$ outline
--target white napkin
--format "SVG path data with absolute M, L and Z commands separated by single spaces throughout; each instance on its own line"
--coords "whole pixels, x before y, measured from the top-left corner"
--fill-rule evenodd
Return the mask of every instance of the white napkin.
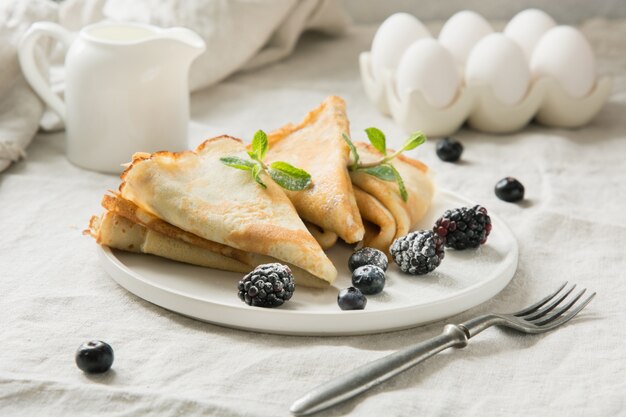
M 300 35 L 307 30 L 317 30 L 332 34 L 341 34 L 350 21 L 338 2 L 331 0 L 268 0 L 260 1 L 238 0 L 174 0 L 166 2 L 157 0 L 70 0 L 56 4 L 48 0 L 2 0 L 0 4 L 0 101 L 0 172 L 25 155 L 25 150 L 40 126 L 46 131 L 60 127 L 56 117 L 48 111 L 44 117 L 45 107 L 23 78 L 17 57 L 17 53 L 20 37 L 34 21 L 55 21 L 71 30 L 78 30 L 85 25 L 105 19 L 142 22 L 164 27 L 183 26 L 194 30 L 205 40 L 208 50 L 193 63 L 190 74 L 190 89 L 194 91 L 210 86 L 240 69 L 252 69 L 283 58 L 291 53 Z M 53 62 L 62 63 L 63 56 L 49 44 L 42 42 L 42 54 Z M 62 86 L 62 71 L 58 86 Z

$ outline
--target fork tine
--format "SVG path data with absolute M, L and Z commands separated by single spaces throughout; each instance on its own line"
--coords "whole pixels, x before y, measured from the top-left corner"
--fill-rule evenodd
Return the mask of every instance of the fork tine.
M 566 304 L 549 315 L 535 320 L 527 320 L 538 326 L 541 326 L 547 324 L 552 321 L 556 320 L 558 318 L 570 309 L 582 296 L 586 291 L 586 289 L 583 289 L 571 300 Z
M 514 316 L 521 316 L 535 311 L 542 306 L 548 302 L 554 297 L 566 286 L 568 282 L 567 281 L 561 285 L 555 292 L 536 303 L 516 313 L 513 313 Z
M 540 308 L 533 312 L 529 314 L 522 317 L 520 317 L 524 319 L 530 321 L 535 320 L 546 315 L 555 308 L 577 287 L 575 283 L 570 289 L 565 291 L 562 295 L 552 301 L 544 308 Z
M 564 316 L 557 320 L 553 321 L 545 326 L 541 326 L 541 328 L 547 331 L 555 328 L 562 325 L 569 321 L 581 311 L 585 308 L 588 303 L 595 297 L 596 293 L 594 292 L 581 303 L 573 310 L 568 314 Z

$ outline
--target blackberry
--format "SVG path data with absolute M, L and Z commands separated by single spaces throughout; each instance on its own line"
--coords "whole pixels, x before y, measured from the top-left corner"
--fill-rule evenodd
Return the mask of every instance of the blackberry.
M 438 156 L 442 161 L 451 162 L 455 162 L 459 160 L 463 151 L 463 147 L 461 143 L 451 138 L 443 138 L 437 142 L 436 147 L 436 152 Z
M 258 266 L 244 277 L 238 284 L 238 297 L 247 304 L 253 306 L 273 308 L 279 306 L 291 298 L 295 289 L 294 279 L 291 270 L 287 266 L 277 263 L 271 263 Z
M 524 197 L 524 186 L 516 179 L 512 177 L 505 177 L 496 183 L 495 188 L 495 193 L 498 198 L 504 201 L 511 202 L 521 201 Z
M 479 205 L 472 207 L 463 207 L 445 211 L 442 217 L 437 220 L 433 229 L 439 236 L 443 238 L 446 247 L 462 250 L 468 248 L 476 248 L 485 243 L 492 228 L 491 220 L 487 212 L 487 209 Z
M 390 247 L 391 254 L 394 261 L 402 271 L 414 275 L 422 275 L 430 272 L 439 266 L 445 255 L 444 250 L 444 240 L 438 235 L 432 231 L 428 230 L 423 230 L 410 233 L 403 237 L 396 239 Z
M 386 255 L 381 251 L 375 248 L 365 247 L 353 253 L 350 258 L 348 265 L 351 272 L 352 272 L 359 267 L 367 265 L 372 265 L 377 266 L 386 272 L 388 265 L 388 260 Z

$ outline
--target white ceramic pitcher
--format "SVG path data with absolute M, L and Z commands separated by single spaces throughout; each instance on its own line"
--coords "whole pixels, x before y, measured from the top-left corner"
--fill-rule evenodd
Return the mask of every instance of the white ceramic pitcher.
M 187 129 L 189 114 L 188 72 L 192 61 L 205 50 L 204 41 L 192 31 L 182 28 L 162 29 L 147 25 L 131 23 L 100 23 L 85 27 L 75 36 L 57 24 L 39 21 L 24 34 L 19 52 L 19 59 L 24 75 L 32 87 L 40 96 L 63 120 L 66 127 L 68 160 L 81 167 L 102 172 L 120 173 L 122 163 L 128 162 L 135 151 L 152 152 L 160 150 L 179 151 L 187 148 Z M 47 76 L 41 73 L 35 59 L 37 41 L 44 36 L 51 36 L 69 48 L 65 60 L 65 102 L 51 90 Z

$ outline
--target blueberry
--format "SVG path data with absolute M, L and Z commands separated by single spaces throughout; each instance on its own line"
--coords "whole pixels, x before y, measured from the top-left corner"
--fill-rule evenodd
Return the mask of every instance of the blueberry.
M 497 197 L 504 201 L 511 202 L 516 202 L 522 200 L 524 197 L 524 186 L 516 179 L 512 177 L 505 177 L 496 183 L 495 188 L 495 193 Z
M 350 258 L 348 265 L 351 272 L 352 272 L 359 267 L 367 265 L 374 265 L 379 267 L 384 271 L 386 271 L 388 266 L 388 260 L 386 255 L 381 251 L 377 249 L 373 248 L 365 247 L 353 253 Z
M 367 299 L 359 289 L 354 287 L 350 287 L 345 289 L 340 290 L 337 298 L 337 302 L 339 306 L 342 310 L 360 310 L 364 309 L 367 303 Z
M 463 147 L 461 143 L 453 139 L 449 138 L 445 138 L 438 141 L 436 145 L 436 152 L 438 156 L 442 161 L 451 162 L 455 162 L 459 160 L 463 151 Z
M 107 371 L 111 368 L 114 358 L 113 348 L 108 344 L 102 341 L 92 340 L 81 345 L 78 349 L 75 355 L 75 360 L 78 367 L 86 373 L 102 373 Z
M 385 272 L 377 266 L 371 265 L 365 265 L 354 270 L 352 276 L 352 284 L 356 287 L 361 290 L 361 292 L 368 295 L 380 293 L 383 289 L 385 284 Z

